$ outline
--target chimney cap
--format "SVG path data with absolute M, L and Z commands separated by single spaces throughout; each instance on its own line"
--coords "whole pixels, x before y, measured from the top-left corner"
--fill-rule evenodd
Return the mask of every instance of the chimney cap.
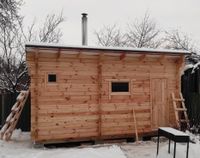
M 82 16 L 87 16 L 89 14 L 85 13 L 82 13 Z

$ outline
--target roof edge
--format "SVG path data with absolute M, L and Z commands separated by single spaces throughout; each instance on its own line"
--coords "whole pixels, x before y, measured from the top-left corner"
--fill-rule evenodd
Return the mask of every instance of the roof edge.
M 27 48 L 52 48 L 69 49 L 76 49 L 93 50 L 99 50 L 116 51 L 120 51 L 137 52 L 141 52 L 162 53 L 177 54 L 181 54 L 188 55 L 192 53 L 190 51 L 182 50 L 165 49 L 161 49 L 145 48 L 141 48 L 123 47 L 108 47 L 90 46 L 86 46 L 66 45 L 50 43 L 26 43 L 25 46 Z

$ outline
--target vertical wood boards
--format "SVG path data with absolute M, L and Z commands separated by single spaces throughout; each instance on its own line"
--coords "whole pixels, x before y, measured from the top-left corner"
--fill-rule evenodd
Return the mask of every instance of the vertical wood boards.
M 33 92 L 34 99 L 32 103 L 31 101 L 31 105 L 33 102 L 33 106 L 31 106 L 31 110 L 32 112 L 35 116 L 36 117 L 31 117 L 31 124 L 34 124 L 34 126 L 31 126 L 31 136 L 35 139 L 37 139 L 38 135 L 38 131 L 37 127 L 38 121 L 38 116 L 39 118 L 38 111 L 39 106 L 38 103 L 38 70 L 39 72 L 38 62 L 39 50 L 37 49 L 34 55 L 35 71 L 35 83 L 34 81 L 35 86 L 34 93 Z
M 181 75 L 184 64 L 184 59 L 185 59 L 184 55 L 181 55 L 177 61 L 177 77 L 176 75 L 177 82 L 176 80 L 177 85 L 177 89 L 176 93 L 178 96 L 181 91 Z
M 102 109 L 101 105 L 102 107 L 101 103 L 102 105 L 101 99 L 102 101 L 102 66 L 103 54 L 101 54 L 99 55 L 98 64 L 98 111 L 99 115 L 98 126 L 98 135 L 100 139 L 101 135 L 101 130 L 102 126 L 101 128 L 102 122 L 102 116 L 101 118 L 102 114 Z
M 149 132 L 160 125 L 169 125 L 174 122 L 174 118 L 170 119 L 172 110 L 169 99 L 170 92 L 175 91 L 178 85 L 177 74 L 177 60 L 181 61 L 179 56 L 173 58 L 161 55 L 152 55 L 128 56 L 123 54 L 119 56 L 109 55 L 102 51 L 98 54 L 91 55 L 85 54 L 79 50 L 74 50 L 72 54 L 63 53 L 61 50 L 49 53 L 48 52 L 42 53 L 36 50 L 35 56 L 30 53 L 27 54 L 27 59 L 31 81 L 31 123 L 32 141 L 40 141 L 64 140 L 73 139 L 78 140 L 90 137 L 100 139 L 105 136 L 130 135 L 134 136 L 135 127 L 133 116 L 133 108 L 137 117 L 137 129 L 138 133 L 145 132 Z M 127 80 L 129 84 L 130 93 L 123 94 L 111 95 L 111 81 L 118 81 Z M 49 83 L 47 79 L 49 73 L 53 73 L 57 75 L 57 79 L 56 83 Z
M 168 94 L 167 85 L 167 79 L 159 78 L 154 78 L 152 79 L 151 79 L 152 101 L 152 126 L 153 128 L 157 128 L 161 126 L 167 126 L 169 122 L 169 116 L 168 112 L 169 110 L 169 106 L 167 104 L 167 98 Z

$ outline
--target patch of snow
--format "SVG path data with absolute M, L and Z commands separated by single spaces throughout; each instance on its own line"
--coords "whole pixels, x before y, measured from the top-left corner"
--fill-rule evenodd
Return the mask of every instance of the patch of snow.
M 186 64 L 183 70 L 183 71 L 187 71 L 189 69 L 193 68 L 195 66 L 192 64 L 188 64 L 187 66 Z
M 200 140 L 200 135 L 198 134 L 194 134 L 188 131 L 185 132 L 189 135 L 191 141 L 195 143 L 198 143 Z
M 11 141 L 7 142 L 0 140 L 0 158 L 126 158 L 123 152 L 120 148 L 119 146 L 115 145 L 104 147 L 95 148 L 91 147 L 79 148 L 64 148 L 52 149 L 42 148 L 38 149 L 34 148 L 30 140 L 30 133 L 22 132 L 20 131 L 22 130 L 15 130 L 13 134 L 12 139 Z
M 187 71 L 189 69 L 193 68 L 195 66 L 192 64 L 189 64 L 185 65 L 185 66 L 182 71 L 181 74 L 182 75 L 184 75 L 185 71 Z
M 146 142 L 140 142 L 139 144 L 135 143 L 133 143 L 125 144 L 121 145 L 121 148 L 124 152 L 127 158 L 173 158 L 174 144 L 171 140 L 170 153 L 169 155 L 168 151 L 168 141 L 162 142 L 160 144 L 159 149 L 159 153 L 160 154 L 156 155 L 157 149 L 157 144 L 156 142 L 148 141 Z M 199 158 L 200 152 L 200 146 L 199 142 L 196 144 L 194 144 L 190 143 L 189 149 L 189 153 L 188 157 L 191 158 Z M 176 157 L 179 158 L 184 158 L 186 157 L 186 153 L 187 145 L 184 143 L 177 143 L 176 146 Z
M 193 67 L 193 69 L 191 73 L 194 73 L 196 69 L 199 69 L 200 62 L 196 63 Z
M 172 141 L 171 144 L 171 152 L 172 153 L 168 154 L 168 141 L 160 142 L 159 154 L 160 155 L 156 156 L 157 144 L 156 142 L 150 141 L 143 142 L 143 141 L 136 143 L 122 143 L 113 145 L 103 144 L 97 146 L 66 148 L 57 148 L 53 149 L 41 148 L 34 148 L 30 140 L 30 133 L 25 132 L 21 132 L 21 130 L 15 130 L 12 137 L 11 141 L 7 142 L 0 140 L 0 158 L 157 158 L 173 158 L 173 150 L 174 146 Z M 190 143 L 189 152 L 189 158 L 199 158 L 200 152 L 200 144 L 199 137 L 194 136 L 196 140 L 196 144 Z M 185 143 L 177 143 L 176 156 L 177 158 L 181 158 L 186 157 L 186 149 L 187 147 Z M 191 137 L 191 133 L 187 133 L 190 135 Z

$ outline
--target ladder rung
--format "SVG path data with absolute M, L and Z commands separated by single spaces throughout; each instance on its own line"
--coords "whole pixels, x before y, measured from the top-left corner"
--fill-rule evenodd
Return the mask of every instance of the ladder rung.
M 17 119 L 13 117 L 10 121 L 9 123 L 11 123 L 11 124 Z
M 20 116 L 25 103 L 27 98 L 28 98 L 29 91 L 22 91 L 18 96 L 16 100 L 16 102 L 13 107 L 12 106 L 11 112 L 8 117 L 7 116 L 6 122 L 2 129 L 1 130 L 0 134 L 0 138 L 7 141 L 9 140 L 12 134 L 12 133 L 16 126 Z
M 13 113 L 10 113 L 6 120 L 6 122 L 9 122 L 13 117 L 14 116 Z
M 182 99 L 174 98 L 173 101 L 184 101 L 186 100 Z
M 11 109 L 11 111 L 18 107 L 18 106 L 19 105 L 17 101 Z
M 187 111 L 187 109 L 183 108 L 177 108 L 174 110 L 179 111 Z
M 187 122 L 188 124 L 189 121 L 184 119 L 180 119 L 179 122 Z
M 16 107 L 18 108 L 12 109 L 12 112 L 16 113 L 17 112 L 20 110 L 20 107 Z
M 186 114 L 187 108 L 185 106 L 185 100 L 182 95 L 182 93 L 178 94 L 181 96 L 177 98 L 175 98 L 175 94 L 173 92 L 172 94 L 172 98 L 174 110 L 176 119 L 177 127 L 181 128 L 181 124 L 184 123 L 188 124 L 187 125 L 187 128 L 189 128 L 189 122 L 188 118 L 187 113 Z M 179 115 L 179 112 L 183 112 L 181 113 L 185 115 L 184 116 L 182 119 Z M 178 106 L 177 103 L 180 103 L 181 105 L 182 106 Z

